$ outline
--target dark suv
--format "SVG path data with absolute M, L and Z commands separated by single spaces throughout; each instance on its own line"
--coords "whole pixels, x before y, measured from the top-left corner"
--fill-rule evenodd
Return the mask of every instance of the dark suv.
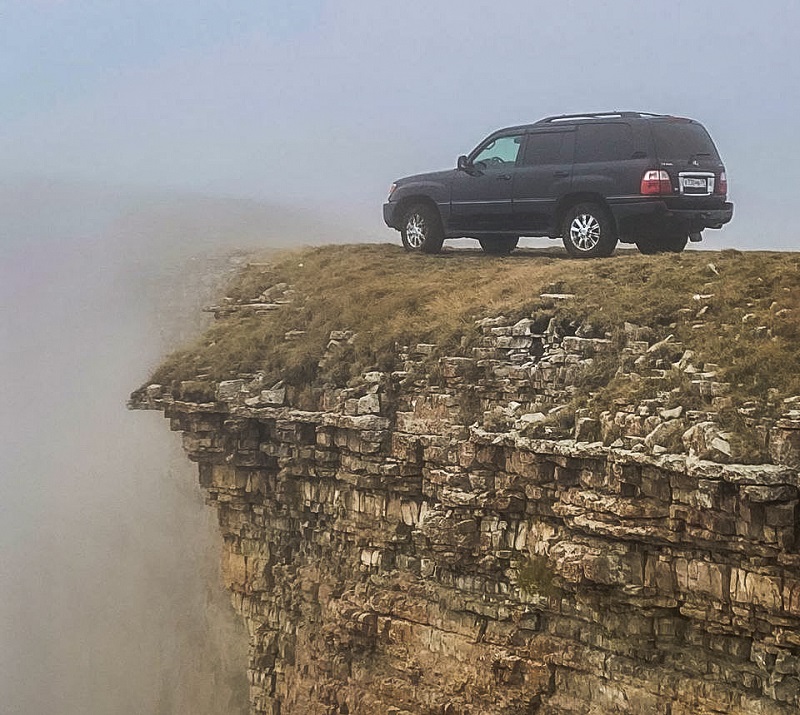
M 500 129 L 481 142 L 469 155 L 459 157 L 456 169 L 412 176 L 395 181 L 383 209 L 385 224 L 400 231 L 406 250 L 438 253 L 445 238 L 476 237 L 485 252 L 503 254 L 515 249 L 520 236 L 561 238 L 568 252 L 575 257 L 610 256 L 618 241 L 636 244 L 642 253 L 681 252 L 689 239 L 700 242 L 702 229 L 718 229 L 731 220 L 734 207 L 727 200 L 727 180 L 724 166 L 714 144 L 703 125 L 691 119 L 635 112 L 551 116 L 533 124 Z

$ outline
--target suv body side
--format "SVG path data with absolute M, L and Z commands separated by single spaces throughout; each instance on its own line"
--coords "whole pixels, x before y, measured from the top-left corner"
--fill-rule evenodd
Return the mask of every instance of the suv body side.
M 641 200 L 640 189 L 642 175 L 653 163 L 652 150 L 648 132 L 644 124 L 620 120 L 610 120 L 597 123 L 581 123 L 576 126 L 576 147 L 571 194 L 584 200 L 600 202 L 608 207 L 619 231 L 621 227 L 619 207 L 631 202 Z
M 719 183 L 725 179 L 725 168 L 709 135 L 699 122 L 674 117 L 627 112 L 598 115 L 547 118 L 532 125 L 505 128 L 492 133 L 452 170 L 412 176 L 397 181 L 383 212 L 386 224 L 401 231 L 404 207 L 419 201 L 436 205 L 444 238 L 467 237 L 479 239 L 500 236 L 546 236 L 557 239 L 563 232 L 562 220 L 570 207 L 587 202 L 600 206 L 612 220 L 616 235 L 622 242 L 639 243 L 671 232 L 696 237 L 704 228 L 719 228 L 731 219 L 733 209 Z M 669 194 L 644 195 L 643 176 L 651 171 L 667 173 L 670 187 Z M 509 139 L 519 144 L 515 156 L 511 156 Z

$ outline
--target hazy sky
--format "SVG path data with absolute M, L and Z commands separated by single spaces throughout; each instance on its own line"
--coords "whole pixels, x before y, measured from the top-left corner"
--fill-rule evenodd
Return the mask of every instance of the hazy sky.
M 390 181 L 400 175 L 448 166 L 492 129 L 554 113 L 625 108 L 692 116 L 707 124 L 726 162 L 737 212 L 733 224 L 714 240 L 719 245 L 794 248 L 797 239 L 784 228 L 792 224 L 796 189 L 797 119 L 800 108 L 800 55 L 795 48 L 800 6 L 796 0 L 737 1 L 699 0 L 659 3 L 624 0 L 604 3 L 575 0 L 558 2 L 454 0 L 353 0 L 286 2 L 263 0 L 137 0 L 26 0 L 0 2 L 0 154 L 5 175 L 55 176 L 254 197 L 277 202 L 338 204 L 363 211 L 364 221 L 381 238 L 380 206 Z

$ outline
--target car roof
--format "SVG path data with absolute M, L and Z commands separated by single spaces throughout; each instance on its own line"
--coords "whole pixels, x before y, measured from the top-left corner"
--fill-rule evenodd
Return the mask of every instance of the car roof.
M 497 130 L 491 134 L 497 134 L 516 131 L 521 132 L 587 123 L 598 121 L 625 119 L 626 120 L 670 120 L 697 123 L 693 119 L 643 112 L 625 111 L 605 112 L 555 115 L 541 119 L 534 123 L 507 127 Z

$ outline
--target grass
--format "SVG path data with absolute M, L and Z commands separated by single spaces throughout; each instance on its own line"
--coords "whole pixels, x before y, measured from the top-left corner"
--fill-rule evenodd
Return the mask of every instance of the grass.
M 726 251 L 645 256 L 625 251 L 610 259 L 581 261 L 565 259 L 558 251 L 522 250 L 507 258 L 489 257 L 474 251 L 451 251 L 438 256 L 410 255 L 388 244 L 315 247 L 280 255 L 268 264 L 250 264 L 230 285 L 226 295 L 233 303 L 254 300 L 277 284 L 286 283 L 296 291 L 287 306 L 257 316 L 240 312 L 218 319 L 199 342 L 173 354 L 157 369 L 150 381 L 177 387 L 186 379 L 208 384 L 260 371 L 299 390 L 326 383 L 342 386 L 366 369 L 400 369 L 396 345 L 433 342 L 448 354 L 466 354 L 477 337 L 474 320 L 494 315 L 552 317 L 575 324 L 591 324 L 595 335 L 607 334 L 621 346 L 625 321 L 653 328 L 655 340 L 669 335 L 696 353 L 696 364 L 717 365 L 718 380 L 731 383 L 730 399 L 735 406 L 752 399 L 776 406 L 781 398 L 800 393 L 800 254 Z M 597 362 L 582 386 L 597 408 L 625 395 L 643 399 L 651 388 L 616 376 L 616 355 Z M 353 330 L 357 335 L 337 359 L 320 366 L 331 330 Z M 574 299 L 552 302 L 539 297 L 544 292 L 574 293 Z M 673 387 L 678 398 L 685 379 L 676 376 Z M 287 331 L 304 331 L 287 341 Z

